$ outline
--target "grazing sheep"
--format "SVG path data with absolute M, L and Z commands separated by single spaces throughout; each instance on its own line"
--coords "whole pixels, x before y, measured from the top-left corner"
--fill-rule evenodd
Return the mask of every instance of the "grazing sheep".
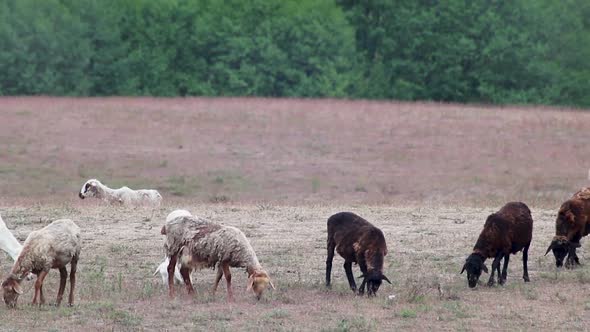
M 363 280 L 359 289 L 359 294 L 363 294 L 366 284 L 368 296 L 375 296 L 383 280 L 391 284 L 390 280 L 383 273 L 383 265 L 387 250 L 386 242 L 382 231 L 364 219 L 359 216 L 349 212 L 341 212 L 330 217 L 327 222 L 327 248 L 328 254 L 326 264 L 326 286 L 330 288 L 332 263 L 335 249 L 345 260 L 344 268 L 351 289 L 356 293 L 356 284 L 352 272 L 352 263 L 357 263 L 361 270 Z
M 274 289 L 273 285 L 267 272 L 263 270 L 251 245 L 243 233 L 235 227 L 221 225 L 192 216 L 184 216 L 173 219 L 162 228 L 161 233 L 167 237 L 165 248 L 170 259 L 168 267 L 168 273 L 169 297 L 174 297 L 173 279 L 171 275 L 179 259 L 181 266 L 180 272 L 190 295 L 194 292 L 189 276 L 192 269 L 198 269 L 206 267 L 217 268 L 217 273 L 213 289 L 214 294 L 223 274 L 227 283 L 228 300 L 232 301 L 233 297 L 231 286 L 231 278 L 230 267 L 244 267 L 248 275 L 248 290 L 252 289 L 258 300 L 268 285 Z
M 31 272 L 37 275 L 37 279 L 35 283 L 35 295 L 31 304 L 36 305 L 39 298 L 39 304 L 45 304 L 42 284 L 50 269 L 57 268 L 60 272 L 60 284 L 57 299 L 57 306 L 61 303 L 66 284 L 67 274 L 66 264 L 71 264 L 70 279 L 70 290 L 68 304 L 72 305 L 74 300 L 75 278 L 77 263 L 81 248 L 80 229 L 74 222 L 68 219 L 61 219 L 53 222 L 40 230 L 31 232 L 24 243 L 23 248 L 12 268 L 10 274 L 2 284 L 4 302 L 10 307 L 15 307 L 19 296 L 22 292 L 21 281 Z
M 162 197 L 157 190 L 145 189 L 137 190 L 133 190 L 125 186 L 118 189 L 112 189 L 103 184 L 99 181 L 95 179 L 90 179 L 83 185 L 79 193 L 79 198 L 83 199 L 87 197 L 95 197 L 111 204 L 130 205 L 147 205 L 160 206 L 162 199 Z
M 498 274 L 498 281 L 501 285 L 505 283 L 507 276 L 507 270 L 510 254 L 514 254 L 522 250 L 523 252 L 523 278 L 525 282 L 529 282 L 528 269 L 527 263 L 528 259 L 528 250 L 532 239 L 533 221 L 530 210 L 523 202 L 510 202 L 503 206 L 499 211 L 488 216 L 471 255 L 467 259 L 461 271 L 461 275 L 466 269 L 469 288 L 474 288 L 477 284 L 482 271 L 489 273 L 484 263 L 486 259 L 494 257 L 492 265 L 492 271 L 487 285 L 491 287 L 494 283 L 494 276 L 496 269 Z M 504 263 L 502 273 L 500 273 L 500 262 L 503 257 Z
M 562 204 L 559 210 L 556 220 L 556 233 L 545 254 L 552 250 L 556 261 L 556 266 L 559 267 L 563 266 L 563 259 L 567 256 L 565 268 L 573 268 L 577 265 L 580 265 L 578 257 L 576 253 L 576 248 L 580 247 L 580 239 L 590 233 L 590 191 L 586 188 L 576 193 L 573 197 Z
M 160 264 L 152 276 L 156 276 L 159 273 L 162 279 L 164 285 L 167 285 L 168 281 L 168 273 L 167 269 L 170 260 L 168 256 L 166 256 L 164 261 Z M 191 216 L 191 214 L 188 210 L 177 209 L 168 214 L 166 218 L 166 223 L 167 223 L 174 219 L 178 217 L 185 216 Z M 180 274 L 180 268 L 177 263 L 177 267 L 174 272 L 174 277 L 177 282 L 182 283 L 183 281 L 182 277 Z
M 0 248 L 8 254 L 15 262 L 22 249 L 22 246 L 9 230 L 0 215 Z

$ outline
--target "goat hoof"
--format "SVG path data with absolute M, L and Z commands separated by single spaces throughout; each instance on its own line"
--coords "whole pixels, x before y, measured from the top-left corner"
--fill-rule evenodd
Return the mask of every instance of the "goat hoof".
M 500 279 L 498 282 L 499 285 L 504 285 L 505 283 L 505 279 Z
M 495 283 L 493 282 L 495 281 L 488 281 L 487 286 L 489 287 L 493 287 Z
M 526 282 L 530 282 L 530 280 L 528 276 L 524 276 L 526 277 L 523 277 L 525 283 Z

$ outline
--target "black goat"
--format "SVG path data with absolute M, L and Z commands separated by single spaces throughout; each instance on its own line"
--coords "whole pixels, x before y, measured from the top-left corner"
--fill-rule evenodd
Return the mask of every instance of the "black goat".
M 497 269 L 499 284 L 503 285 L 507 277 L 507 270 L 510 254 L 514 254 L 521 250 L 523 251 L 523 278 L 525 282 L 529 282 L 528 269 L 527 265 L 528 257 L 528 251 L 532 238 L 533 221 L 530 210 L 524 203 L 518 202 L 511 202 L 503 206 L 499 211 L 488 216 L 483 229 L 474 247 L 473 252 L 467 259 L 462 269 L 461 273 L 467 270 L 468 286 L 473 289 L 476 286 L 482 271 L 487 273 L 488 271 L 484 263 L 486 259 L 494 257 L 492 265 L 492 272 L 487 286 L 492 286 L 494 283 L 494 274 Z M 504 263 L 502 272 L 500 275 L 500 261 L 504 257 Z
M 367 287 L 367 292 L 369 296 L 374 296 L 378 290 L 383 280 L 391 283 L 387 277 L 383 274 L 383 269 L 384 257 L 387 253 L 387 248 L 384 236 L 381 230 L 359 216 L 349 212 L 341 212 L 330 217 L 327 222 L 327 248 L 328 254 L 326 264 L 326 286 L 330 288 L 332 263 L 335 249 L 345 260 L 344 268 L 351 289 L 356 293 L 356 284 L 352 272 L 352 263 L 357 263 L 362 273 L 361 277 L 363 280 L 359 289 L 359 294 L 364 294 L 365 284 Z

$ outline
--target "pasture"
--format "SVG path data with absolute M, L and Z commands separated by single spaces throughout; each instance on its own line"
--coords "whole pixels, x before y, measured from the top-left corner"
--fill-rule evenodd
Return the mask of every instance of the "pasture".
M 209 294 L 214 278 L 214 270 L 202 270 L 193 274 L 197 295 L 190 299 L 179 285 L 177 298 L 170 301 L 159 276 L 151 276 L 155 268 L 163 260 L 161 225 L 171 206 L 162 207 L 153 220 L 145 220 L 149 214 L 142 210 L 109 208 L 79 204 L 2 208 L 4 219 L 20 241 L 33 230 L 56 218 L 72 217 L 83 231 L 83 250 L 78 269 L 78 289 L 75 307 L 31 307 L 32 282 L 26 283 L 16 311 L 0 306 L 3 329 L 23 331 L 90 330 L 298 330 L 357 331 L 402 329 L 417 330 L 487 330 L 584 329 L 588 321 L 590 270 L 587 265 L 574 271 L 556 271 L 553 256 L 542 256 L 552 236 L 555 214 L 553 210 L 537 209 L 533 211 L 535 226 L 529 261 L 531 283 L 522 282 L 521 254 L 512 257 L 506 286 L 489 288 L 483 284 L 474 290 L 468 289 L 465 275 L 459 275 L 462 264 L 472 248 L 486 216 L 496 208 L 467 208 L 454 206 L 429 208 L 413 206 L 403 207 L 352 205 L 277 206 L 273 205 L 179 205 L 197 215 L 241 228 L 249 238 L 262 264 L 274 280 L 277 290 L 267 292 L 258 303 L 252 293 L 246 293 L 246 274 L 244 270 L 233 270 L 235 302 L 227 304 L 225 283 L 221 283 L 216 295 Z M 341 258 L 337 255 L 334 261 L 332 290 L 324 289 L 326 226 L 326 216 L 342 210 L 354 211 L 372 221 L 384 231 L 389 248 L 384 271 L 394 285 L 383 284 L 375 298 L 357 297 L 348 289 Z M 49 302 L 54 302 L 60 274 L 53 270 L 44 283 Z M 12 260 L 3 256 L 1 270 L 7 272 Z M 588 264 L 588 257 L 582 249 L 581 262 Z M 356 266 L 352 268 L 356 276 L 361 274 Z
M 0 306 L 0 330 L 16 331 L 257 330 L 369 331 L 376 330 L 494 330 L 583 329 L 588 325 L 590 270 L 587 239 L 583 239 L 579 254 L 583 267 L 573 270 L 556 270 L 552 255 L 543 256 L 554 232 L 556 213 L 560 203 L 588 182 L 590 127 L 590 113 L 570 109 L 499 108 L 429 103 L 401 103 L 357 101 L 235 98 L 221 99 L 194 98 L 178 99 L 127 98 L 10 98 L 0 98 L 0 212 L 8 227 L 22 243 L 29 232 L 60 218 L 71 218 L 82 228 L 83 242 L 74 307 L 30 307 L 33 282 L 26 282 L 16 311 Z M 163 259 L 161 227 L 167 214 L 175 208 L 186 208 L 194 214 L 244 230 L 276 287 L 257 302 L 251 293 L 246 293 L 246 273 L 233 269 L 234 303 L 227 303 L 224 282 L 215 295 L 209 294 L 215 277 L 211 269 L 193 273 L 197 295 L 190 299 L 180 285 L 175 300 L 169 300 L 159 277 L 151 275 Z M 506 286 L 468 288 L 465 275 L 458 275 L 478 236 L 487 215 L 513 199 L 523 201 L 531 207 L 534 221 L 533 241 L 529 253 L 530 284 L 522 281 L 521 254 L 511 257 Z M 357 297 L 350 292 L 339 255 L 334 260 L 332 290 L 324 289 L 327 217 L 338 211 L 354 211 L 383 230 L 389 248 L 384 271 L 394 285 L 383 284 L 375 298 Z M 77 193 L 88 178 L 97 178 L 111 187 L 153 188 L 161 191 L 165 203 L 153 213 L 143 208 L 112 208 L 90 199 L 78 200 Z M 51 271 L 44 286 L 49 303 L 55 302 L 59 272 Z M 13 261 L 2 252 L 0 256 L 0 276 L 7 274 Z

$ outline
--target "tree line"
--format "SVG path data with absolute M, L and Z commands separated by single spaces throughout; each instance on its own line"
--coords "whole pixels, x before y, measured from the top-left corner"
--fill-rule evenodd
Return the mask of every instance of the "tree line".
M 101 96 L 106 95 L 328 97 L 466 102 L 505 104 L 512 103 L 590 106 L 590 2 L 585 0 L 516 0 L 508 1 L 486 0 L 126 0 L 0 0 L 0 95 L 36 95 Z

